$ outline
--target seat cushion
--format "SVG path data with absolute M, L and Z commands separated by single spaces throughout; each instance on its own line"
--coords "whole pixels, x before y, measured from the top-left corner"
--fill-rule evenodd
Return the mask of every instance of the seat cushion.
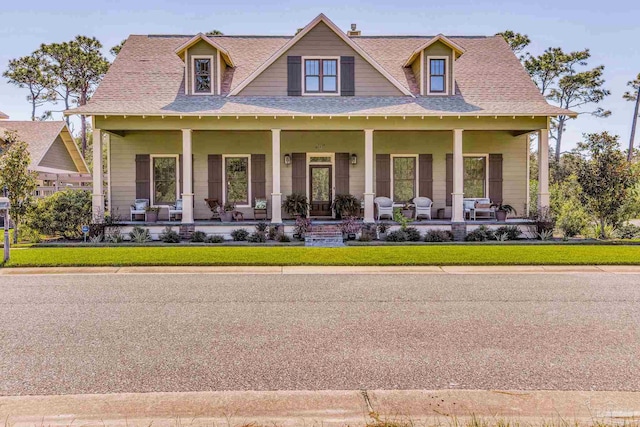
M 147 202 L 145 201 L 136 201 L 134 206 L 136 211 L 143 211 L 145 210 L 147 206 Z
M 267 209 L 267 201 L 266 199 L 262 199 L 256 198 L 255 201 L 255 209 L 262 210 Z

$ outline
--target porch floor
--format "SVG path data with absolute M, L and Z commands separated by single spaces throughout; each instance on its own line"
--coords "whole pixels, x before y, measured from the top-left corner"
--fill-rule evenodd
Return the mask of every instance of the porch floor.
M 270 223 L 270 219 L 264 220 L 256 220 L 250 219 L 248 220 L 223 222 L 219 220 L 195 220 L 195 225 L 210 226 L 249 226 L 256 225 L 262 222 Z M 498 224 L 511 225 L 533 225 L 534 221 L 524 218 L 512 218 L 502 222 L 490 219 L 472 220 L 464 221 L 469 225 L 494 225 Z M 182 223 L 179 221 L 159 221 L 155 222 L 135 221 L 121 221 L 116 225 L 127 226 L 132 226 L 136 225 L 145 226 L 178 226 Z M 410 226 L 447 225 L 452 225 L 451 219 L 434 219 L 432 220 L 415 220 L 410 223 Z M 318 225 L 324 225 L 339 224 L 343 220 L 333 219 L 312 219 L 312 223 Z M 295 220 L 289 219 L 285 219 L 282 224 L 291 226 L 295 225 Z M 385 222 L 391 224 L 399 224 L 391 220 L 382 220 L 378 222 Z

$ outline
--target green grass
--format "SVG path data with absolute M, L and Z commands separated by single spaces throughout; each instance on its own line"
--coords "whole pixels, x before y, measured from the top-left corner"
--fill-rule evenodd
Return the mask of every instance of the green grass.
M 415 265 L 584 265 L 595 264 L 640 265 L 640 246 L 608 245 L 427 245 L 422 246 L 382 246 L 331 248 L 276 247 L 112 247 L 40 248 L 36 247 L 12 250 L 8 267 L 51 266 L 156 266 L 189 265 L 214 266 L 327 265 L 392 266 Z

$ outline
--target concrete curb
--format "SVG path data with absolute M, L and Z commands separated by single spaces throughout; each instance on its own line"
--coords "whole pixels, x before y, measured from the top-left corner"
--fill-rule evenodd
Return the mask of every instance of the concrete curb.
M 372 420 L 368 414 L 372 410 L 380 414 L 381 419 L 436 425 L 440 422 L 450 425 L 454 417 L 463 422 L 472 415 L 494 422 L 501 419 L 525 422 L 558 421 L 562 418 L 566 423 L 603 421 L 620 423 L 640 420 L 640 392 L 532 391 L 444 390 L 399 390 L 395 391 L 246 391 L 85 395 L 0 397 L 0 419 L 14 427 L 39 425 L 56 426 L 80 425 L 85 426 L 142 426 L 213 425 L 238 426 L 253 423 L 261 425 L 288 426 L 301 425 L 358 426 Z
M 581 266 L 569 265 L 523 265 L 521 266 L 370 266 L 151 266 L 129 267 L 39 267 L 17 268 L 0 268 L 0 276 L 31 275 L 84 274 L 265 274 L 278 275 L 311 274 L 323 275 L 366 274 L 447 274 L 453 275 L 476 274 L 589 274 L 593 273 L 602 274 L 640 274 L 640 266 L 623 265 L 619 266 L 613 265 L 585 265 Z

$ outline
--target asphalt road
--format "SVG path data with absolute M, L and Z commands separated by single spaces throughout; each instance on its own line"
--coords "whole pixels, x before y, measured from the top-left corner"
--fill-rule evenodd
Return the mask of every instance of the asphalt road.
M 338 276 L 316 275 L 100 275 L 0 277 L 0 395 L 173 391 L 311 389 L 439 389 L 443 388 L 492 389 L 640 390 L 640 275 L 600 274 L 564 275 L 386 275 Z

